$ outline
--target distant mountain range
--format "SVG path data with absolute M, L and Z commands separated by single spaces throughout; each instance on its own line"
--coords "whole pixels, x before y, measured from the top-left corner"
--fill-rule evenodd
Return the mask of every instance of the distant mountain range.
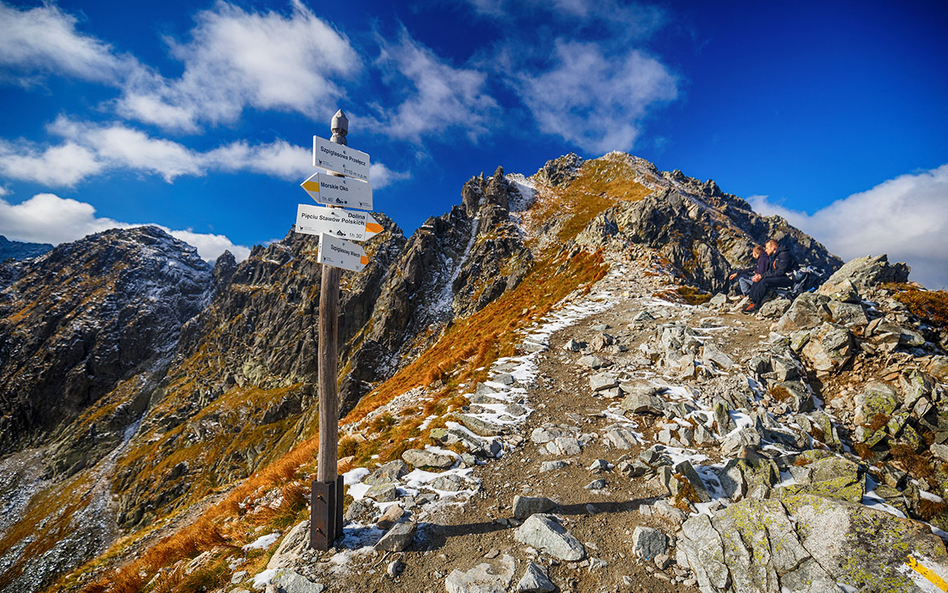
M 9 239 L 0 234 L 0 262 L 11 258 L 15 260 L 21 260 L 42 255 L 53 249 L 53 245 L 44 243 L 33 243 L 7 240 Z

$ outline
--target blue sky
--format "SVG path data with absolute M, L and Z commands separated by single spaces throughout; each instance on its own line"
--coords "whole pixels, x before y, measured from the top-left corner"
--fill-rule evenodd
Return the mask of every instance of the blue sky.
M 943 2 L 697 2 L 634 4 L 610 0 L 422 0 L 402 2 L 63 2 L 0 2 L 0 233 L 14 239 L 59 242 L 111 226 L 156 222 L 196 245 L 207 258 L 228 247 L 241 257 L 248 246 L 283 237 L 293 224 L 297 203 L 309 200 L 299 185 L 311 171 L 311 135 L 328 135 L 329 116 L 340 107 L 350 116 L 350 145 L 372 154 L 376 209 L 389 215 L 407 232 L 456 203 L 464 180 L 502 164 L 507 172 L 533 173 L 546 161 L 572 150 L 590 159 L 620 149 L 700 179 L 714 178 L 724 190 L 748 198 L 761 212 L 782 214 L 844 257 L 886 251 L 916 268 L 913 277 L 934 288 L 948 285 L 948 111 L 948 6 Z

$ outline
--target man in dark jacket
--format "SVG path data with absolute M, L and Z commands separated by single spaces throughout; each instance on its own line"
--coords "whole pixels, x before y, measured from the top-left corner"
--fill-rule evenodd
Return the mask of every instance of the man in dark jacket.
M 795 261 L 789 250 L 774 239 L 769 239 L 764 247 L 770 259 L 770 263 L 765 274 L 753 276 L 754 284 L 751 289 L 749 296 L 751 302 L 742 310 L 746 313 L 756 313 L 765 300 L 771 290 L 776 287 L 788 287 L 793 285 L 793 281 L 790 275 L 796 266 Z

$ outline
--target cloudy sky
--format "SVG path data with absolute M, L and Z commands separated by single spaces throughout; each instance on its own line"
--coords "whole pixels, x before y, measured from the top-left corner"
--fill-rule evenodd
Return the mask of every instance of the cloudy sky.
M 914 266 L 913 278 L 935 289 L 948 286 L 948 76 L 948 5 L 942 2 L 714 2 L 629 3 L 616 0 L 432 0 L 328 2 L 294 1 L 0 2 L 0 233 L 12 239 L 58 243 L 113 226 L 159 223 L 212 258 L 226 248 L 244 258 L 252 245 L 284 237 L 295 219 L 296 203 L 309 201 L 299 184 L 311 173 L 311 135 L 329 136 L 328 119 L 340 107 L 350 116 L 350 145 L 371 154 L 376 210 L 389 214 L 407 233 L 459 201 L 460 186 L 471 176 L 497 167 L 530 175 L 546 161 L 572 150 L 590 159 L 620 149 L 700 179 L 714 178 L 724 190 L 750 199 L 760 211 L 781 214 L 845 258 L 883 251 Z

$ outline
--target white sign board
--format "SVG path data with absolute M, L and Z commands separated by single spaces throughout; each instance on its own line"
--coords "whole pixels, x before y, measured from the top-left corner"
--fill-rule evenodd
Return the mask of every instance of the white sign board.
M 305 204 L 299 204 L 295 230 L 303 234 L 318 235 L 325 233 L 338 237 L 355 241 L 363 241 L 382 231 L 383 227 L 367 212 L 348 210 L 341 208 L 330 208 Z
M 349 207 L 367 210 L 373 210 L 372 188 L 370 183 L 326 174 L 315 173 L 300 185 L 317 203 L 333 206 Z
M 370 158 L 367 153 L 350 148 L 344 145 L 334 143 L 329 140 L 314 135 L 313 140 L 313 165 L 319 167 L 365 181 L 369 181 Z
M 360 271 L 370 262 L 362 247 L 355 243 L 324 233 L 320 235 L 317 260 L 318 263 L 358 272 Z

